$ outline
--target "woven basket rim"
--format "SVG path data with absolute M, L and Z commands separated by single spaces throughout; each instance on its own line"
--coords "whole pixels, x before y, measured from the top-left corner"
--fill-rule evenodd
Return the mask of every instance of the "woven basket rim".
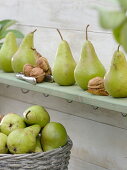
M 3 159 L 7 158 L 11 158 L 9 157 L 14 158 L 26 158 L 30 156 L 36 157 L 37 156 L 41 156 L 52 155 L 57 154 L 65 150 L 71 150 L 71 149 L 73 145 L 73 144 L 72 140 L 68 137 L 68 141 L 67 142 L 64 146 L 54 149 L 50 151 L 42 152 L 33 153 L 19 154 L 0 154 L 0 161 L 3 157 Z

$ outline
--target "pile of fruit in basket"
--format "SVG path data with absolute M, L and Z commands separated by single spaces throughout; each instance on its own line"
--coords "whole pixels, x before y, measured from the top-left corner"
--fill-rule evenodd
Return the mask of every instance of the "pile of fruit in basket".
M 50 122 L 50 116 L 49 114 L 44 107 L 37 105 L 33 105 L 24 111 L 23 116 L 23 117 L 15 113 L 9 113 L 3 116 L 1 116 L 0 131 L 0 154 L 8 154 L 6 153 L 13 154 L 21 154 L 39 152 L 44 152 L 48 151 L 64 146 L 67 142 L 67 134 L 66 130 L 63 125 L 57 122 Z

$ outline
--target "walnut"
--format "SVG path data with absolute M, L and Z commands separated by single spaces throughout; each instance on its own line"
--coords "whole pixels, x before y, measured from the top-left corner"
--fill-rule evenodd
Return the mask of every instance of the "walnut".
M 45 71 L 43 72 L 46 72 L 50 69 L 51 70 L 50 66 L 47 59 L 44 57 L 38 52 L 37 51 L 36 49 L 32 49 L 35 51 L 36 55 L 36 66 L 41 68 Z
M 32 48 L 32 51 L 33 49 L 36 55 L 36 59 L 39 59 L 37 58 L 42 57 L 40 53 L 38 52 L 37 51 L 35 48 Z
M 44 70 L 45 72 L 48 71 L 49 67 L 49 65 L 47 59 L 46 59 L 43 57 L 39 57 L 36 61 L 36 65 Z
M 23 70 L 23 72 L 25 76 L 34 77 L 36 78 L 36 80 L 38 83 L 43 82 L 43 81 L 45 77 L 45 76 L 52 75 L 51 67 L 50 66 L 47 59 L 44 57 L 39 53 L 38 53 L 36 49 L 32 48 L 32 51 L 33 49 L 36 55 L 36 64 L 37 65 L 33 66 L 29 64 L 25 64 Z
M 36 67 L 32 69 L 30 73 L 31 78 L 32 77 L 35 77 L 37 82 L 39 83 L 43 82 L 43 81 L 45 77 L 45 72 L 43 71 L 44 70 L 38 67 Z
M 108 93 L 108 92 L 103 89 L 104 90 L 98 89 L 89 89 L 86 91 L 95 95 L 106 96 L 110 95 Z
M 48 66 L 48 70 L 47 71 L 49 75 L 52 75 L 52 71 L 47 59 L 44 57 L 42 57 Z
M 23 74 L 26 76 L 30 76 L 30 74 L 31 70 L 35 67 L 30 64 L 25 64 L 23 68 Z
M 108 96 L 109 95 L 107 91 L 105 90 L 104 85 L 104 79 L 100 77 L 96 77 L 92 79 L 88 82 L 88 88 L 87 92 L 97 95 Z
M 48 75 L 52 75 L 52 72 L 50 66 L 48 70 L 48 71 L 45 72 L 46 76 Z

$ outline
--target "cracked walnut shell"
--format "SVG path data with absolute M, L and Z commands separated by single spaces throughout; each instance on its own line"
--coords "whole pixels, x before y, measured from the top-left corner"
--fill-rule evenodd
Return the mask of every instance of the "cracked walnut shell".
M 92 79 L 88 82 L 88 88 L 87 92 L 97 95 L 108 96 L 109 95 L 107 91 L 105 90 L 104 85 L 104 79 L 101 77 L 96 77 Z
M 41 57 L 37 59 L 36 62 L 37 67 L 38 67 L 42 68 L 45 72 L 48 71 L 49 67 L 48 61 L 43 57 Z
M 30 64 L 25 64 L 23 68 L 23 73 L 24 75 L 29 77 L 30 75 L 30 73 L 34 67 L 35 66 L 33 66 Z
M 48 75 L 52 75 L 51 68 L 47 59 L 48 58 L 43 57 L 39 52 L 38 53 L 36 49 L 32 49 L 35 50 L 36 56 L 36 66 L 39 67 L 44 70 L 44 72 Z
M 31 77 L 35 77 L 37 82 L 38 83 L 44 82 L 43 81 L 45 77 L 45 72 L 43 71 L 44 70 L 38 67 L 36 67 L 31 70 L 30 75 Z

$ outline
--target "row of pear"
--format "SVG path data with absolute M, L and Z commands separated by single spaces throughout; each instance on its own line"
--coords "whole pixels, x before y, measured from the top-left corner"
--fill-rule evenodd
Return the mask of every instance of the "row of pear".
M 79 61 L 77 65 L 72 55 L 71 50 L 67 41 L 63 39 L 63 38 L 59 30 L 57 29 L 61 38 L 61 42 L 58 47 L 57 52 L 52 70 L 52 73 L 54 81 L 60 85 L 67 86 L 69 86 L 75 84 L 79 85 L 82 89 L 87 90 L 88 88 L 88 83 L 91 79 L 96 77 L 100 77 L 104 78 L 104 85 L 105 89 L 109 94 L 110 95 L 114 97 L 127 97 L 126 79 L 127 75 L 127 63 L 124 54 L 118 49 L 114 54 L 109 72 L 107 74 L 103 65 L 99 59 L 96 53 L 93 45 L 88 39 L 88 35 L 87 31 L 89 24 L 86 28 L 86 40 L 82 47 L 81 56 Z M 6 37 L 3 45 L 0 51 L 0 67 L 6 72 L 23 72 L 23 68 L 25 64 L 30 64 L 34 66 L 36 62 L 37 54 L 34 49 L 33 35 L 35 31 L 33 31 L 25 36 L 18 49 L 18 47 L 16 41 L 16 39 L 13 33 L 8 33 Z M 34 74 L 36 75 L 37 70 L 36 69 Z
M 49 114 L 44 107 L 37 105 L 33 105 L 24 111 L 23 116 L 23 117 L 15 113 L 9 113 L 4 116 L 3 117 L 0 124 L 0 154 L 5 154 L 9 153 L 16 154 L 23 154 L 27 153 L 44 152 L 48 151 L 64 146 L 67 142 L 67 134 L 66 130 L 63 125 L 57 122 L 50 122 L 50 116 Z

